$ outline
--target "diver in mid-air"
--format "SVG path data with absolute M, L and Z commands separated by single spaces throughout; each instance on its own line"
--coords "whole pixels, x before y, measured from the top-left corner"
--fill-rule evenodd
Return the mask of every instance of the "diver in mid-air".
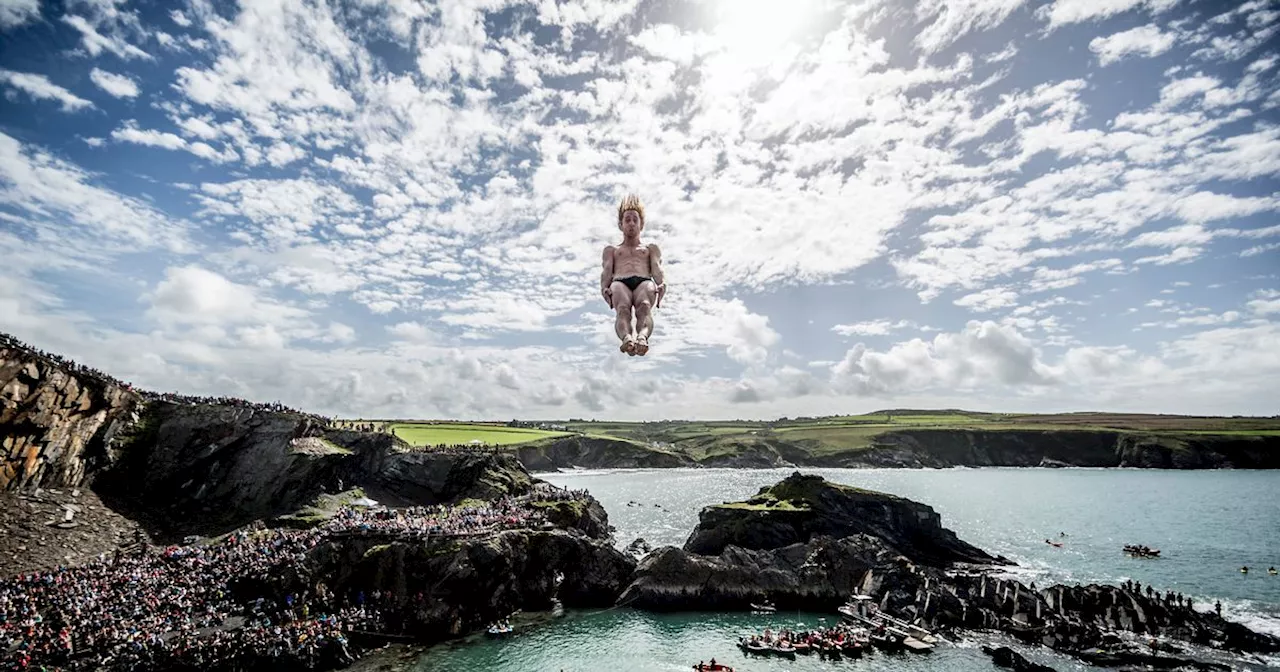
M 601 289 L 605 302 L 616 311 L 615 331 L 621 342 L 620 350 L 630 355 L 645 355 L 649 348 L 649 339 L 654 327 L 652 310 L 660 305 L 666 289 L 659 245 L 641 243 L 640 236 L 645 224 L 644 206 L 637 195 L 627 195 L 618 207 L 618 226 L 623 235 L 622 244 L 605 246 L 602 260 Z

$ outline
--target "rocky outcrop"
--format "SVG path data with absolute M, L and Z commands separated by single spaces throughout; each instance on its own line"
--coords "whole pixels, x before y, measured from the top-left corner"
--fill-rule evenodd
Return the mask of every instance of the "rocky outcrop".
M 1170 663 L 1176 658 L 1189 668 L 1197 665 L 1189 654 L 1179 658 L 1147 649 L 1146 642 L 1118 637 L 1117 633 L 1176 640 L 1218 649 L 1259 653 L 1280 653 L 1280 639 L 1224 619 L 1211 612 L 1194 610 L 1184 601 L 1134 585 L 1117 586 L 1093 584 L 1081 586 L 1056 585 L 1039 589 L 1011 580 L 998 579 L 979 574 L 943 575 L 921 571 L 919 580 L 904 582 L 884 597 L 887 608 L 908 619 L 918 618 L 934 626 L 1003 630 L 1028 643 L 1041 645 L 1103 665 L 1124 664 L 1160 664 L 1150 660 L 1163 659 L 1165 669 L 1179 666 Z M 1180 649 L 1174 648 L 1167 653 L 1185 653 Z
M 47 359 L 26 350 L 0 346 L 0 491 L 32 490 L 38 487 L 71 488 L 80 486 L 94 470 L 105 465 L 108 459 L 106 448 L 116 433 L 130 422 L 136 409 L 143 403 L 139 395 L 128 389 L 85 375 L 74 375 Z
M 114 506 L 146 522 L 158 538 L 173 539 L 187 534 L 216 535 L 256 520 L 275 518 L 312 502 L 319 495 L 359 487 L 376 499 L 389 505 L 432 504 L 527 493 L 534 481 L 509 453 L 447 454 L 410 450 L 391 435 L 326 430 L 309 416 L 235 406 L 152 403 L 130 433 L 112 444 L 115 460 L 95 479 L 94 488 Z
M 707 507 L 700 512 L 699 523 L 684 545 L 686 551 L 703 555 L 717 555 L 730 545 L 746 549 L 771 549 L 806 542 L 817 536 L 840 538 L 865 533 L 882 540 L 914 562 L 942 566 L 957 562 L 989 564 L 1007 562 L 958 539 L 952 531 L 942 526 L 939 514 L 927 505 L 896 496 L 828 482 L 820 476 L 795 473 L 778 483 L 761 488 L 757 495 L 745 501 Z
M 1017 672 L 1057 672 L 1051 667 L 1031 662 L 1021 654 L 1006 646 L 996 647 L 984 646 L 982 648 L 983 653 L 991 657 L 994 664 L 999 667 L 1009 668 Z
M 311 551 L 302 571 L 280 583 L 281 594 L 314 586 L 319 580 L 337 594 L 389 592 L 394 603 L 387 605 L 391 623 L 403 634 L 428 643 L 468 634 L 518 610 L 533 611 L 551 608 L 553 599 L 570 608 L 601 608 L 614 604 L 635 568 L 635 561 L 607 543 L 561 530 L 539 531 L 512 530 L 480 539 L 379 543 L 375 540 L 356 538 L 326 541 Z
M 683 455 L 658 450 L 635 442 L 604 438 L 575 435 L 536 442 L 515 447 L 517 456 L 526 469 L 532 472 L 544 472 L 573 467 L 600 468 L 663 468 L 697 466 L 692 460 Z

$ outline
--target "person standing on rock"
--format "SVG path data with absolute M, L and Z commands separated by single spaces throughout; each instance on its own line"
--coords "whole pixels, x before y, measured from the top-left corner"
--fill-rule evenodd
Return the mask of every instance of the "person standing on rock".
M 602 257 L 601 292 L 604 300 L 616 312 L 615 331 L 621 342 L 620 351 L 632 356 L 646 354 L 649 348 L 648 340 L 654 328 L 652 310 L 658 308 L 666 291 L 661 252 L 657 244 L 641 244 L 640 236 L 645 224 L 645 209 L 637 195 L 627 195 L 618 207 L 618 226 L 623 235 L 622 244 L 605 246 Z

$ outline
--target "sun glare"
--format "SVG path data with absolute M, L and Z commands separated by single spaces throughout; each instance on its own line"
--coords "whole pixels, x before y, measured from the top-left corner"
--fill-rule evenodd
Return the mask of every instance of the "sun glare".
M 744 67 L 759 67 L 771 63 L 793 47 L 807 25 L 814 17 L 819 2 L 815 0 L 721 0 L 716 7 L 716 26 L 713 34 L 722 47 L 724 55 Z

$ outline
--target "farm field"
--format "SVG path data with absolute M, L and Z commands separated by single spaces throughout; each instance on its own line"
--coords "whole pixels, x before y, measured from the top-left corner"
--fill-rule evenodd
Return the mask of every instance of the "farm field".
M 553 437 L 569 435 L 563 432 L 485 424 L 447 423 L 392 423 L 389 428 L 395 435 L 413 446 L 425 446 L 467 444 L 477 442 L 488 445 L 507 445 L 523 443 Z

